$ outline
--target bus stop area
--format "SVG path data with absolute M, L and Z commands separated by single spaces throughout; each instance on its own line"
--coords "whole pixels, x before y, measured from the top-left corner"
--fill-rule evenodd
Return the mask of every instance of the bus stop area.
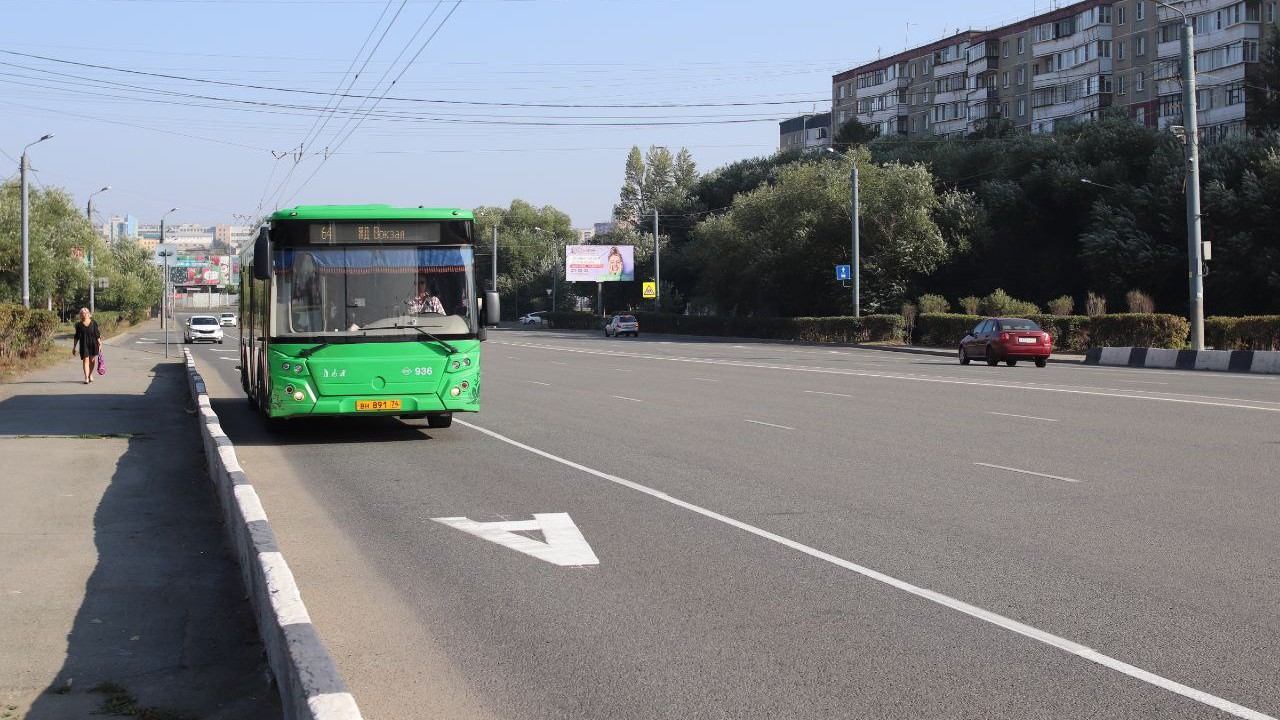
M 112 714 L 230 720 L 281 717 L 280 700 L 268 679 L 267 666 L 236 561 L 228 544 L 217 497 L 210 484 L 189 394 L 181 345 L 171 346 L 167 360 L 157 319 L 103 342 L 106 373 L 84 386 L 78 357 L 69 356 L 55 366 L 23 375 L 0 387 L 0 493 L 4 497 L 0 560 L 0 712 L 4 717 L 54 720 Z

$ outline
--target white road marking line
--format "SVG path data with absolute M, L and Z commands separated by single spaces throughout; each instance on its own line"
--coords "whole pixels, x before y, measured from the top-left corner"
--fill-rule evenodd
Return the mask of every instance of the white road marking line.
M 721 380 L 708 378 L 698 377 L 692 377 L 691 379 L 699 381 L 710 382 L 718 382 Z
M 234 362 L 239 362 L 239 357 L 219 357 L 215 359 Z
M 506 343 L 513 345 L 570 353 L 619 356 L 632 358 L 756 369 L 781 370 L 896 380 L 904 380 L 979 387 L 988 387 L 1058 393 L 1209 406 L 1280 413 L 1280 407 L 1263 407 L 1238 403 L 1257 403 L 1267 405 L 1280 405 L 1274 401 L 1227 398 L 1236 402 L 1229 403 L 1135 394 L 1159 392 L 1117 389 L 1106 392 L 1095 390 L 1067 387 L 1055 387 L 1007 382 L 961 380 L 951 377 L 936 377 L 906 373 L 773 364 L 688 357 L 669 357 L 617 351 L 604 351 L 519 343 Z
M 997 412 L 988 412 L 987 414 L 1027 419 L 1037 420 L 1051 422 L 1057 422 L 1059 420 L 1039 417 Z
M 531 384 L 539 385 L 544 386 L 550 386 L 550 383 L 543 382 L 537 381 L 525 381 Z
M 797 428 L 765 422 L 747 419 L 744 419 L 744 422 L 771 427 L 788 430 L 794 430 Z
M 686 501 L 641 484 L 599 471 L 520 442 L 462 420 L 454 420 L 458 424 L 475 430 L 500 441 L 620 486 L 628 488 L 760 537 L 898 589 L 1064 651 L 1160 688 L 1247 720 L 1278 720 L 1271 716 L 1164 677 L 1109 656 L 1086 646 L 932 590 L 918 586 Z
M 1051 479 L 1074 483 L 1079 483 L 1083 481 L 1074 479 L 1009 467 L 979 462 L 974 462 L 975 465 L 1035 476 Z
M 1165 385 L 1170 384 L 1167 382 L 1146 381 L 1136 380 L 1131 380 L 1120 378 L 1114 378 L 1113 381 L 1118 382 L 1140 384 Z
M 848 394 L 829 392 L 817 391 L 805 390 L 804 393 L 811 394 L 815 394 L 819 395 L 852 398 L 856 396 Z
M 617 399 L 640 403 L 644 401 L 638 399 L 622 396 L 616 396 L 610 396 Z
M 632 369 L 620 368 L 613 368 L 614 371 L 619 372 L 633 372 L 633 370 Z
M 551 361 L 551 364 L 562 365 L 568 365 L 568 363 L 559 361 Z

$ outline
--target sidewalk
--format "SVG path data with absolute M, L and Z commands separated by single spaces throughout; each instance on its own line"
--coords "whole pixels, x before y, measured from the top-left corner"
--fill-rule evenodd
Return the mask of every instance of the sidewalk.
M 66 360 L 0 386 L 0 561 L 0 717 L 39 720 L 103 717 L 154 708 L 153 717 L 201 720 L 279 718 L 277 691 L 267 683 L 266 664 L 235 559 L 227 545 L 218 502 L 206 474 L 200 437 L 190 406 L 180 345 L 172 346 L 166 361 L 163 345 L 141 343 L 138 329 L 103 342 L 107 374 L 84 386 L 78 361 L 64 340 Z M 150 321 L 140 332 L 156 332 L 159 321 Z

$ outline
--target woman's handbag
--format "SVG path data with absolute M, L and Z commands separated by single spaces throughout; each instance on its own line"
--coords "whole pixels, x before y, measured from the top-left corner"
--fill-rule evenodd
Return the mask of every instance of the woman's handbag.
M 105 362 L 104 357 L 100 350 L 97 359 L 97 373 L 100 375 L 105 375 Z

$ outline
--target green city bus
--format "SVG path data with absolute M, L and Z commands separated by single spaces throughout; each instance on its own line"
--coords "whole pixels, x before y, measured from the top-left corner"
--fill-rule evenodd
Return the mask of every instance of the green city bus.
M 426 419 L 430 428 L 449 427 L 454 412 L 478 412 L 480 393 L 480 343 L 486 333 L 479 309 L 496 325 L 497 293 L 487 292 L 483 302 L 477 302 L 474 268 L 473 213 L 462 209 L 398 208 L 385 205 L 303 206 L 276 211 L 241 255 L 240 286 L 241 381 L 250 403 L 273 424 L 282 419 L 322 416 L 393 416 Z

